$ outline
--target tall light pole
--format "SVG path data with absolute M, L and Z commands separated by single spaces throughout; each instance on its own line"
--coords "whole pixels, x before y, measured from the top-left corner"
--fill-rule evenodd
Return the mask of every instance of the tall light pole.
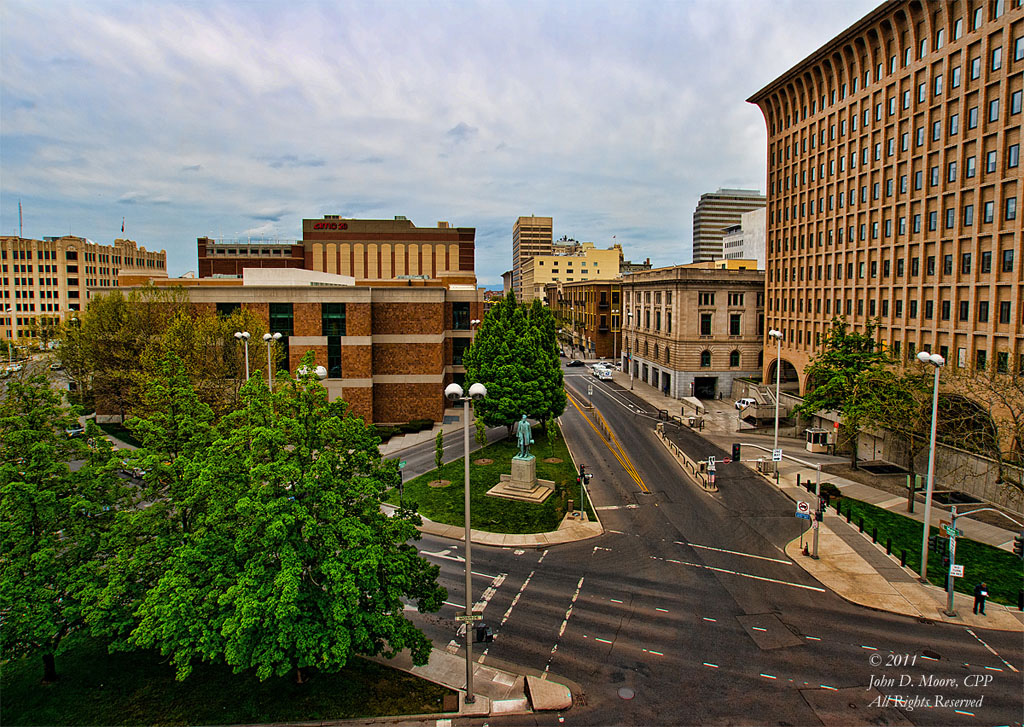
M 920 351 L 917 356 L 920 362 L 934 366 L 934 374 L 931 431 L 923 527 L 921 569 L 921 582 L 927 583 L 928 544 L 930 525 L 930 511 L 933 492 L 937 421 L 937 405 L 940 373 L 941 367 L 945 365 L 945 360 L 940 354 L 931 354 L 925 351 Z
M 9 325 L 10 335 L 8 339 L 8 344 L 9 362 L 13 362 L 13 357 L 12 340 L 14 336 L 14 329 L 13 308 L 9 306 L 5 309 L 5 311 L 9 318 L 8 323 Z
M 473 625 L 472 616 L 471 554 L 470 502 L 470 419 L 471 415 L 470 402 L 486 399 L 487 391 L 484 385 L 478 382 L 470 386 L 469 395 L 465 397 L 463 388 L 458 383 L 451 383 L 445 389 L 445 396 L 450 402 L 462 401 L 464 406 L 464 507 L 465 553 L 466 672 L 467 676 L 465 702 L 471 705 L 475 700 L 473 689 L 472 648 Z
M 263 339 L 267 345 L 267 353 L 268 359 L 267 363 L 268 367 L 268 387 L 271 394 L 273 390 L 273 374 L 272 365 L 273 359 L 271 351 L 271 344 L 281 339 L 282 335 L 279 331 L 272 334 L 268 332 L 263 335 Z
M 631 341 L 631 345 L 627 354 L 627 365 L 629 369 L 630 383 L 630 390 L 633 390 L 633 374 L 634 370 L 633 355 L 636 349 L 636 344 L 635 331 L 633 330 L 632 323 L 633 313 L 631 310 L 627 312 L 628 322 L 628 327 L 632 336 Z
M 248 342 L 251 336 L 250 332 L 244 331 L 239 332 L 235 332 L 234 335 L 235 338 L 242 341 L 244 345 L 245 357 L 245 373 L 246 381 L 248 381 L 250 375 L 249 370 L 249 365 Z
M 780 386 L 781 380 L 781 343 L 783 336 L 781 331 L 774 329 L 770 329 L 768 333 L 769 337 L 776 340 L 777 346 L 776 375 L 775 410 L 774 415 L 774 428 L 773 461 L 775 458 L 775 453 L 778 449 L 779 413 Z M 775 479 L 778 480 L 778 463 L 774 462 Z

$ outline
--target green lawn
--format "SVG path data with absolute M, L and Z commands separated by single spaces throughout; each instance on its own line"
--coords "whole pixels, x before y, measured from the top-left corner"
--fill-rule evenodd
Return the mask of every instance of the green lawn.
M 82 637 L 72 637 L 71 648 L 55 660 L 60 680 L 53 685 L 41 685 L 42 665 L 40 657 L 13 660 L 0 666 L 3 688 L 3 724 L 8 725 L 163 725 L 226 724 L 325 720 L 441 712 L 443 696 L 455 692 L 405 673 L 362 659 L 354 659 L 343 672 L 325 675 L 309 669 L 308 680 L 299 686 L 291 676 L 259 682 L 253 674 L 234 675 L 228 667 L 199 665 L 183 683 L 174 680 L 174 669 L 154 651 L 108 654 L 102 642 Z
M 956 591 L 972 594 L 976 584 L 982 581 L 987 583 L 991 600 L 1014 607 L 1017 603 L 1018 592 L 1024 582 L 1024 561 L 1007 551 L 964 538 L 957 538 L 956 562 L 964 566 L 965 577 L 954 580 Z M 902 550 L 906 550 L 906 565 L 920 573 L 922 530 L 922 524 L 912 519 L 852 498 L 843 498 L 839 503 L 843 517 L 850 510 L 852 523 L 857 524 L 863 519 L 865 533 L 869 533 L 877 526 L 879 543 L 885 544 L 887 538 L 892 538 L 892 551 L 898 558 Z M 945 588 L 947 570 L 942 567 L 943 553 L 930 552 L 928 558 L 928 576 L 930 582 Z M 937 526 L 932 525 L 931 534 L 945 535 Z M 943 517 L 937 513 L 933 513 L 933 523 Z
M 488 496 L 486 492 L 499 482 L 501 473 L 511 473 L 511 458 L 519 452 L 515 440 L 497 442 L 471 454 L 471 527 L 479 530 L 502 533 L 529 533 L 548 532 L 557 529 L 566 513 L 569 499 L 579 508 L 580 494 L 572 461 L 560 432 L 551 448 L 541 427 L 535 426 L 532 433 L 536 442 L 529 451 L 536 457 L 537 478 L 555 481 L 555 492 L 541 505 Z M 442 466 L 440 473 L 435 470 L 404 483 L 405 504 L 416 503 L 420 514 L 433 521 L 451 525 L 462 525 L 464 521 L 464 460 L 460 458 Z M 451 480 L 451 485 L 440 488 L 428 487 L 428 481 Z M 391 491 L 387 502 L 398 504 L 398 491 Z M 477 459 L 492 459 L 494 464 L 484 465 L 473 464 Z M 551 456 L 561 459 L 562 463 L 550 463 L 543 461 Z M 588 498 L 587 509 L 592 522 L 595 518 Z

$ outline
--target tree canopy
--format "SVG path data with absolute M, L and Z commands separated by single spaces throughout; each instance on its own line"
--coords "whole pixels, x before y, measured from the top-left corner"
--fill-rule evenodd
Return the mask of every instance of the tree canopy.
M 813 386 L 805 396 L 802 404 L 793 411 L 800 416 L 810 416 L 819 411 L 834 411 L 840 414 L 841 431 L 851 447 L 851 465 L 857 467 L 857 438 L 863 426 L 872 420 L 872 412 L 878 410 L 875 401 L 881 386 L 890 384 L 889 357 L 874 338 L 876 326 L 869 322 L 862 333 L 851 329 L 842 317 L 833 319 L 830 329 L 823 334 L 819 350 L 806 369 Z
M 543 422 L 560 415 L 564 409 L 566 401 L 558 352 L 555 321 L 549 309 L 535 299 L 530 306 L 518 304 L 510 292 L 506 297 L 492 307 L 482 322 L 473 343 L 463 356 L 467 382 L 482 382 L 488 389 L 488 398 L 476 403 L 476 412 L 489 426 L 504 425 L 511 427 L 523 414 Z

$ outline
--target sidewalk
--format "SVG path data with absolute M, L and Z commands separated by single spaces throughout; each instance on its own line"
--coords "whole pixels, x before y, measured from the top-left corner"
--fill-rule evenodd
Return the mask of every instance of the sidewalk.
M 871 543 L 870 534 L 864 534 L 833 512 L 825 515 L 819 531 L 819 559 L 802 556 L 799 537 L 787 545 L 786 551 L 791 558 L 824 585 L 848 601 L 871 608 L 915 617 L 973 627 L 1024 632 L 1024 612 L 988 601 L 985 615 L 974 615 L 972 596 L 954 593 L 954 617 L 944 615 L 947 597 L 946 591 L 933 585 L 920 583 L 916 573 L 900 565 L 898 557 L 886 555 L 884 545 Z M 738 421 L 731 400 L 711 401 L 705 416 L 705 429 L 698 434 L 728 451 L 733 441 L 763 449 L 769 459 L 774 436 L 736 431 Z M 844 495 L 923 521 L 923 508 L 915 508 L 915 513 L 905 513 L 906 498 L 830 474 L 826 480 L 836 485 Z M 785 460 L 780 467 L 779 483 L 766 479 L 794 502 L 807 501 L 813 506 L 814 495 L 797 486 L 797 475 L 804 482 L 814 480 L 816 470 Z M 958 520 L 958 526 L 967 538 L 1006 549 L 1013 540 L 1013 532 L 965 517 Z M 684 402 L 668 397 L 641 381 L 634 379 L 632 393 L 649 404 L 652 417 L 656 419 L 658 408 L 679 416 Z M 779 445 L 785 454 L 814 462 L 840 462 L 846 458 L 812 455 L 806 451 L 803 441 L 786 436 L 780 431 Z M 615 371 L 612 380 L 628 389 L 630 385 L 629 375 Z M 947 513 L 933 507 L 932 525 L 938 525 Z

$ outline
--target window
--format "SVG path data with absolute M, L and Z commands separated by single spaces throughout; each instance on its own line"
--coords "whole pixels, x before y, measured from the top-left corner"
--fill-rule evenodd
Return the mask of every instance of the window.
M 1006 352 L 997 352 L 997 371 L 1000 373 L 1008 373 L 1009 369 L 1009 354 Z
M 930 168 L 930 186 L 938 186 L 940 177 L 939 174 L 939 168 L 937 165 Z
M 922 187 L 923 179 L 923 172 L 919 170 L 914 173 L 914 189 L 919 191 Z
M 932 211 L 928 213 L 928 231 L 935 231 L 937 228 L 937 211 Z
M 972 155 L 965 160 L 965 178 L 973 178 L 976 173 L 976 157 Z
M 708 313 L 700 313 L 700 335 L 705 336 L 712 335 L 712 314 Z
M 216 303 L 216 316 L 224 318 L 229 317 L 236 311 L 241 309 L 241 304 L 236 302 L 231 302 L 229 303 Z
M 953 258 L 952 254 L 947 254 L 943 256 L 943 275 L 952 275 L 953 269 Z
M 896 271 L 896 277 L 903 277 L 905 270 L 905 260 L 901 258 L 897 260 Z
M 924 127 L 918 127 L 915 132 L 915 146 L 922 146 L 924 143 Z
M 979 265 L 979 272 L 984 274 L 991 273 L 992 251 L 985 251 L 981 253 Z
M 1006 324 L 1011 322 L 1011 301 L 1001 301 L 999 311 L 999 323 Z
M 947 181 L 951 183 L 957 180 L 957 161 L 950 161 L 947 166 Z
M 994 173 L 996 170 L 996 163 L 997 157 L 996 152 L 997 151 L 993 150 L 986 153 L 986 173 Z
M 959 87 L 961 83 L 961 69 L 958 65 L 957 67 L 951 69 L 951 88 L 955 89 Z
M 452 326 L 453 330 L 467 331 L 470 330 L 470 302 L 454 302 L 452 305 L 452 311 L 453 317 Z
M 928 320 L 933 319 L 934 315 L 934 301 L 930 300 L 926 300 L 924 304 L 924 318 Z
M 925 103 L 927 99 L 927 91 L 925 82 L 918 85 L 918 103 Z
M 970 60 L 970 80 L 977 80 L 980 76 L 981 60 L 980 56 Z
M 1010 114 L 1015 115 L 1021 113 L 1022 107 L 1022 91 L 1019 90 L 1011 93 Z
M 978 124 L 978 106 L 973 106 L 968 111 L 968 116 L 967 129 L 975 129 Z
M 715 294 L 712 292 L 700 292 L 698 295 L 698 301 L 699 305 L 704 306 L 710 306 L 714 305 L 715 301 Z
M 921 230 L 921 217 L 920 213 L 918 213 L 913 215 L 912 220 L 912 233 L 919 233 Z
M 959 304 L 959 320 L 963 322 L 969 321 L 970 318 L 969 313 L 969 301 L 961 301 Z
M 740 353 L 737 349 L 730 352 L 730 367 L 738 367 L 740 364 Z
M 993 49 L 991 53 L 991 71 L 998 71 L 1002 66 L 1002 46 Z
M 1005 219 L 1007 221 L 1016 219 L 1017 198 L 1014 196 L 1006 199 L 1005 210 Z
M 988 301 L 979 301 L 977 305 L 978 322 L 988 322 L 989 305 Z
M 994 221 L 994 202 L 988 201 L 984 203 L 983 210 L 983 222 L 990 223 Z
M 1002 254 L 1002 263 L 1001 268 L 1002 272 L 1013 272 L 1014 249 L 1005 249 Z
M 976 349 L 976 369 L 980 371 L 985 369 L 987 365 L 987 354 L 986 350 L 982 349 Z
M 954 228 L 955 224 L 955 210 L 952 208 L 947 208 L 945 216 L 945 229 L 950 229 Z
M 959 129 L 959 114 L 954 114 L 950 116 L 948 125 L 949 135 L 952 136 L 957 134 Z
M 950 320 L 951 310 L 951 302 L 947 300 L 945 301 L 941 301 L 940 307 L 941 313 L 941 319 L 945 321 Z
M 1010 168 L 1016 168 L 1019 164 L 1019 143 L 1008 146 L 1007 167 Z
M 920 272 L 920 259 L 917 257 L 913 257 L 911 260 L 911 276 L 914 277 L 918 276 Z
M 961 257 L 961 274 L 965 275 L 971 273 L 971 253 L 963 253 Z
M 276 333 L 281 333 L 282 337 L 276 345 L 279 349 L 277 361 L 279 369 L 289 371 L 289 337 L 294 334 L 294 324 L 293 305 L 289 303 L 269 303 L 269 330 Z
M 707 350 L 703 350 L 700 355 L 700 367 L 711 367 L 711 353 Z
M 1024 36 L 1019 36 L 1014 41 L 1014 61 L 1024 60 Z
M 942 94 L 943 78 L 942 74 L 940 74 L 935 77 L 934 82 L 934 95 L 938 96 Z
M 964 215 L 963 224 L 965 227 L 969 227 L 973 225 L 974 208 L 973 204 L 969 204 L 964 206 Z
M 997 122 L 999 119 L 999 99 L 996 98 L 989 101 L 988 112 L 988 122 Z

